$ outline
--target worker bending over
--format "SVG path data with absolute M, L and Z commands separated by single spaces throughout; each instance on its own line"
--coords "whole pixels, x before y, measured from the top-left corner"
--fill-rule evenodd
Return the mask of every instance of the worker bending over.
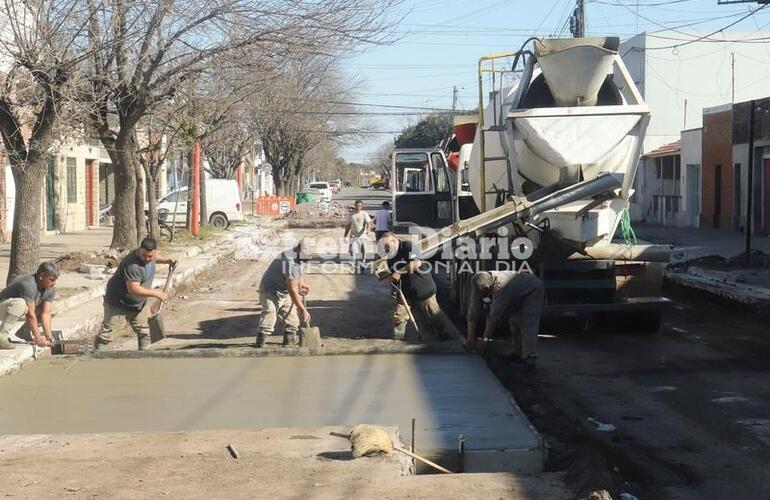
M 51 332 L 52 304 L 55 294 L 54 286 L 59 275 L 59 270 L 53 262 L 43 262 L 38 268 L 36 273 L 18 278 L 0 292 L 0 349 L 14 349 L 14 344 L 10 341 L 14 335 L 19 338 L 31 342 L 40 347 L 50 346 L 53 341 Z M 43 336 L 39 333 L 42 326 Z
M 309 288 L 303 281 L 300 259 L 301 243 L 293 248 L 280 253 L 269 265 L 261 280 L 259 290 L 261 311 L 255 345 L 256 349 L 264 347 L 267 337 L 273 333 L 278 316 L 282 319 L 284 326 L 283 346 L 295 346 L 298 342 L 297 334 L 300 319 L 309 326 L 310 314 L 301 298 L 309 292 Z
M 147 315 L 140 315 L 145 307 L 147 298 L 155 298 L 166 303 L 168 295 L 161 290 L 152 288 L 157 264 L 167 264 L 171 267 L 176 266 L 176 261 L 169 258 L 161 258 L 157 250 L 157 243 L 154 238 L 146 237 L 141 242 L 139 247 L 128 254 L 122 259 L 115 273 L 109 280 L 107 284 L 103 303 L 104 311 L 102 324 L 94 342 L 95 351 L 102 349 L 113 340 L 113 332 L 119 321 L 126 320 L 137 337 L 138 349 L 143 350 L 150 348 L 151 342 Z
M 436 285 L 431 274 L 430 265 L 422 260 L 413 251 L 411 241 L 401 241 L 394 233 L 386 232 L 381 239 L 382 247 L 388 255 L 388 266 L 391 283 L 400 287 L 410 307 L 423 315 L 428 326 L 432 328 L 439 339 L 461 338 L 461 335 L 446 314 L 440 308 L 436 299 Z M 400 340 L 404 339 L 406 327 L 409 317 L 406 307 L 402 304 L 396 292 L 393 314 L 394 330 L 394 338 Z
M 532 273 L 520 273 L 513 271 L 481 271 L 473 277 L 467 320 L 467 344 L 470 349 L 476 348 L 476 331 L 484 309 L 483 303 L 485 298 L 491 299 L 483 335 L 484 340 L 491 339 L 498 324 L 504 319 L 508 319 L 511 326 L 513 349 L 513 356 L 530 366 L 536 365 L 537 355 L 536 345 L 544 299 L 544 283 Z

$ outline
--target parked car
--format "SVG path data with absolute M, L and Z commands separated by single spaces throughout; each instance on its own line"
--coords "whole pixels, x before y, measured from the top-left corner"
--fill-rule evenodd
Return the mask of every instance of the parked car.
M 208 214 L 208 223 L 215 227 L 226 228 L 232 221 L 240 221 L 244 219 L 238 185 L 235 180 L 223 179 L 206 179 L 206 207 Z M 166 211 L 169 224 L 181 225 L 185 223 L 188 199 L 188 187 L 183 187 L 166 195 L 158 201 L 157 207 L 160 214 Z M 176 217 L 172 216 L 176 205 Z
M 330 202 L 332 198 L 332 190 L 328 182 L 312 182 L 306 187 L 305 191 L 308 191 L 312 193 L 315 201 Z

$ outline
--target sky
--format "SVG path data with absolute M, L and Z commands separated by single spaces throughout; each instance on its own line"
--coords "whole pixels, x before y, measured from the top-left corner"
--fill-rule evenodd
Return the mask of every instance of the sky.
M 416 122 L 433 109 L 446 110 L 452 107 L 454 86 L 458 89 L 458 109 L 473 109 L 477 104 L 478 89 L 476 68 L 479 57 L 491 53 L 517 50 L 528 37 L 570 36 L 568 20 L 576 0 L 405 0 L 402 8 L 403 20 L 395 29 L 397 38 L 391 45 L 362 48 L 362 53 L 353 54 L 343 59 L 341 66 L 346 73 L 361 83 L 352 101 L 363 104 L 357 108 L 362 115 L 356 119 L 359 125 L 365 124 L 369 131 L 362 141 L 344 146 L 340 153 L 348 162 L 367 163 L 381 146 L 393 140 L 403 128 Z M 650 32 L 673 28 L 680 30 L 682 39 L 708 34 L 734 23 L 728 31 L 753 31 L 770 27 L 770 4 L 752 14 L 761 5 L 754 3 L 719 5 L 717 0 L 586 0 L 586 36 L 620 36 L 623 40 L 643 31 Z

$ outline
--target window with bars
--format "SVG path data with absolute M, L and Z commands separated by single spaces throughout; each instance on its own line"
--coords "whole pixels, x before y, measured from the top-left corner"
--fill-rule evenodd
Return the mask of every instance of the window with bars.
M 77 170 L 76 159 L 67 157 L 66 162 L 67 193 L 67 203 L 77 203 Z

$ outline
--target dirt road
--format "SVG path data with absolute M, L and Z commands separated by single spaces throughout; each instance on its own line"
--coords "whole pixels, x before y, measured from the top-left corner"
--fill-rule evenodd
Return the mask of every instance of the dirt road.
M 536 427 L 555 443 L 551 467 L 565 467 L 580 453 L 606 461 L 605 471 L 597 474 L 597 464 L 592 464 L 594 483 L 605 482 L 621 491 L 624 481 L 630 481 L 643 498 L 712 499 L 766 499 L 770 490 L 770 381 L 770 339 L 767 324 L 742 311 L 672 291 L 678 305 L 667 314 L 662 332 L 653 336 L 622 334 L 622 324 L 607 332 L 572 331 L 564 325 L 547 327 L 541 338 L 541 367 L 535 379 L 522 379 L 511 374 L 498 358 L 489 361 L 506 383 Z M 600 424 L 611 424 L 615 431 L 599 430 Z

